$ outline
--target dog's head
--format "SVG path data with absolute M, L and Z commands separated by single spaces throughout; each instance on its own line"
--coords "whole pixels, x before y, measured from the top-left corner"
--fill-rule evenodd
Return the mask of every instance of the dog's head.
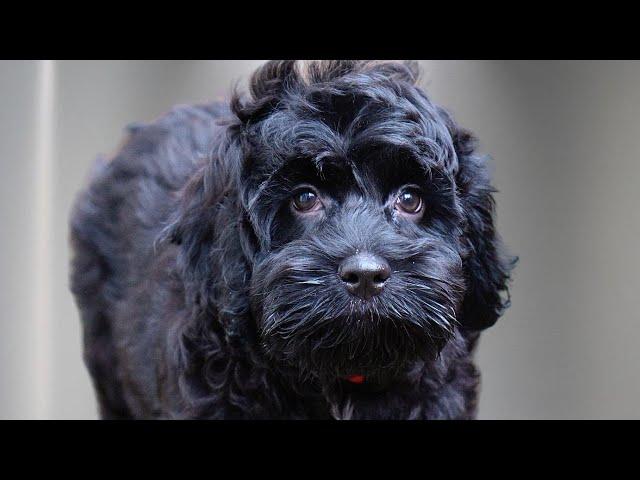
M 272 361 L 322 381 L 346 377 L 358 382 L 363 376 L 384 381 L 408 366 L 413 361 L 435 357 L 457 329 L 480 330 L 493 324 L 507 305 L 507 283 L 512 262 L 503 253 L 494 225 L 494 203 L 484 158 L 474 155 L 474 139 L 416 86 L 417 71 L 411 63 L 338 61 L 304 63 L 285 61 L 267 63 L 251 77 L 249 99 L 235 98 L 231 105 L 235 117 L 213 159 L 185 191 L 186 198 L 173 226 L 174 237 L 182 241 L 184 266 L 200 297 L 215 296 L 219 309 L 225 295 L 216 284 L 221 278 L 229 289 L 245 293 L 260 345 Z M 218 259 L 234 248 L 240 252 L 246 266 Z M 243 313 L 241 305 L 223 307 L 228 312 Z M 224 236 L 228 244 L 224 250 L 214 244 Z

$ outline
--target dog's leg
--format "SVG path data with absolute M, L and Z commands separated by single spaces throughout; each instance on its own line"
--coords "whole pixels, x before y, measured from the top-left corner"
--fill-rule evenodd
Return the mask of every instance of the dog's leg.
M 124 399 L 121 383 L 118 378 L 118 368 L 114 342 L 112 335 L 112 321 L 108 313 L 109 309 L 105 298 L 104 291 L 108 276 L 108 268 L 96 245 L 87 240 L 87 236 L 81 234 L 83 222 L 82 215 L 77 216 L 71 230 L 71 240 L 75 255 L 73 260 L 71 276 L 71 286 L 81 314 L 84 340 L 84 360 L 91 376 L 100 406 L 100 416 L 104 419 L 122 419 L 133 418 Z
M 121 384 L 117 376 L 117 363 L 108 318 L 96 311 L 92 318 L 87 318 L 92 314 L 83 311 L 83 322 L 85 326 L 85 338 L 84 355 L 85 363 L 91 375 L 99 404 L 101 419 L 129 419 L 133 418 L 125 402 Z

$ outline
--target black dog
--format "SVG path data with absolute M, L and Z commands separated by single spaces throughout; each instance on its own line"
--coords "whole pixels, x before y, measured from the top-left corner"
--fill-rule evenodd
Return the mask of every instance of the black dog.
M 80 196 L 72 220 L 72 287 L 83 318 L 86 362 L 92 376 L 104 418 L 299 418 L 408 419 L 474 418 L 479 377 L 471 358 L 481 329 L 492 326 L 508 304 L 507 284 L 514 261 L 504 254 L 493 224 L 494 202 L 484 159 L 474 154 L 474 138 L 415 86 L 417 71 L 413 63 L 336 61 L 306 62 L 268 62 L 251 77 L 249 98 L 234 95 L 230 103 L 176 108 L 154 124 L 130 126 L 128 139 L 115 158 L 100 165 L 87 191 Z

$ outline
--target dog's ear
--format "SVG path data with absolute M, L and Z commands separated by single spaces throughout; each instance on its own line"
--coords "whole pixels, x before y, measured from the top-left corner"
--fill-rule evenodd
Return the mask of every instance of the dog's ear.
M 161 240 L 168 240 L 178 246 L 177 264 L 185 286 L 185 291 L 190 305 L 206 309 L 210 293 L 211 281 L 217 277 L 217 263 L 211 258 L 213 245 L 215 240 L 217 219 L 218 215 L 216 203 L 224 197 L 226 188 L 220 185 L 216 186 L 211 185 L 219 178 L 212 174 L 213 170 L 207 162 L 202 165 L 180 192 L 179 201 Z
M 518 258 L 508 255 L 496 230 L 495 219 L 495 204 L 493 195 L 495 191 L 491 185 L 485 157 L 475 155 L 476 140 L 470 132 L 459 127 L 447 116 L 455 151 L 458 158 L 458 170 L 456 174 L 456 182 L 466 221 L 465 244 L 466 255 L 463 262 L 467 284 L 467 288 L 462 308 L 462 327 L 471 330 L 481 330 L 492 326 L 510 304 L 508 285 L 511 272 Z
M 184 282 L 188 298 L 195 306 L 204 307 L 214 298 L 212 290 L 220 277 L 231 278 L 224 270 L 231 263 L 240 274 L 241 266 L 236 262 L 220 262 L 220 250 L 225 251 L 228 256 L 235 256 L 241 259 L 245 248 L 249 248 L 240 234 L 242 218 L 237 184 L 241 159 L 241 148 L 232 134 L 227 133 L 218 140 L 218 145 L 209 158 L 205 159 L 187 183 L 178 193 L 177 203 L 168 223 L 160 237 L 158 242 L 170 242 L 178 246 L 178 267 Z

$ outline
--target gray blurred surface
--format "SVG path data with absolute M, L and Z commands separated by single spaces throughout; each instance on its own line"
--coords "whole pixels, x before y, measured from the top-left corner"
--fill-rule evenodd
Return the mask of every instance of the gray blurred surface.
M 478 356 L 483 378 L 479 418 L 640 418 L 639 333 L 635 303 L 640 257 L 637 252 L 640 155 L 640 64 L 636 62 L 542 62 L 424 61 L 422 83 L 435 101 L 447 107 L 459 122 L 479 135 L 482 151 L 492 155 L 497 196 L 499 230 L 512 252 L 520 256 L 512 287 L 513 306 L 497 324 L 482 335 Z M 244 79 L 261 61 L 55 61 L 46 68 L 39 62 L 0 61 L 0 201 L 0 217 L 3 226 L 0 247 L 0 418 L 98 418 L 90 381 L 82 363 L 78 314 L 68 289 L 67 220 L 71 203 L 97 153 L 112 153 L 122 138 L 122 127 L 135 120 L 149 121 L 176 104 L 203 101 L 227 95 L 234 80 Z M 51 111 L 41 106 L 43 79 L 50 88 Z M 46 159 L 38 157 L 44 145 Z

